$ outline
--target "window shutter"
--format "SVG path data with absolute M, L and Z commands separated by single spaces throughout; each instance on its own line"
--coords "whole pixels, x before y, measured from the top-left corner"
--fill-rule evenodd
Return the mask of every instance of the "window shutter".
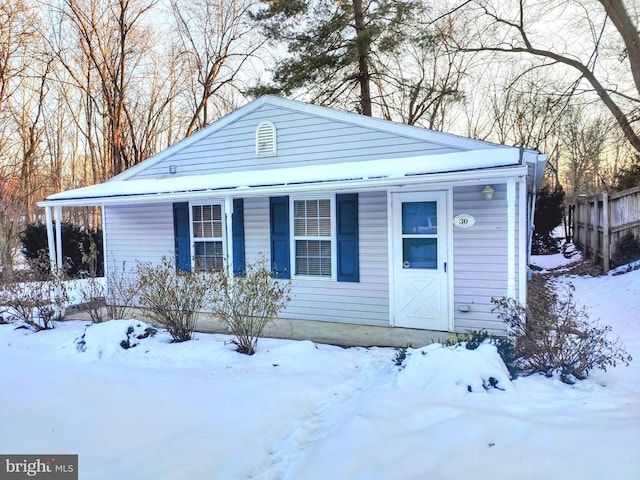
M 177 269 L 188 272 L 191 272 L 191 251 L 190 238 L 189 215 L 189 202 L 173 203 L 174 238 L 175 244 L 175 264 Z
M 245 265 L 245 252 L 244 229 L 243 199 L 233 199 L 232 231 L 233 247 L 233 270 L 235 276 L 244 276 L 246 268 Z
M 274 278 L 281 278 L 286 279 L 290 278 L 290 256 L 289 213 L 289 199 L 287 195 L 282 197 L 270 197 L 270 216 L 271 254 L 272 270 Z
M 358 204 L 358 194 L 336 194 L 336 214 L 337 236 L 337 280 L 345 282 L 359 282 L 359 249 Z

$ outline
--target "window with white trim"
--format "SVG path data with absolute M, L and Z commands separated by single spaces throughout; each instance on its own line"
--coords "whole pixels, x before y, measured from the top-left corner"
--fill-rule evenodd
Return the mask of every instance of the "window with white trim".
M 334 246 L 335 248 L 333 217 L 333 198 L 317 198 L 315 199 L 293 199 L 293 241 L 294 275 L 299 276 L 305 276 L 329 278 L 334 278 Z
M 206 204 L 204 205 L 192 205 L 191 210 L 192 233 L 193 247 L 194 271 L 221 271 L 223 267 L 224 249 L 222 204 Z

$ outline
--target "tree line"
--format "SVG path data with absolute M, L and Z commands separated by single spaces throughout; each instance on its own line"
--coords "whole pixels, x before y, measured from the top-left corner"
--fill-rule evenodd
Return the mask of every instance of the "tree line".
M 10 270 L 14 243 L 24 226 L 42 217 L 35 203 L 51 193 L 105 181 L 198 130 L 262 93 L 272 93 L 400 122 L 511 145 L 536 148 L 550 155 L 548 183 L 564 186 L 570 197 L 614 186 L 619 172 L 634 170 L 640 151 L 640 46 L 637 4 L 620 0 L 554 0 L 536 4 L 522 0 L 397 0 L 272 0 L 10 0 L 0 5 L 0 265 Z M 95 211 L 75 208 L 67 220 L 91 228 L 97 227 Z

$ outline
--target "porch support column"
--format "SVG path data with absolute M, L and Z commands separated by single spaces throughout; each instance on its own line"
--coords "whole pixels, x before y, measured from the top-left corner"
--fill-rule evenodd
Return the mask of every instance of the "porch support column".
M 233 197 L 225 197 L 224 201 L 225 221 L 226 222 L 225 235 L 226 251 L 225 266 L 228 276 L 233 277 L 233 230 L 232 226 L 233 208 Z
M 526 177 L 520 176 L 517 184 L 518 190 L 518 249 L 519 253 L 518 257 L 518 268 L 517 277 L 519 281 L 518 286 L 518 300 L 521 304 L 526 305 L 527 283 L 528 278 L 527 267 L 530 257 L 530 244 L 529 239 L 532 235 L 533 221 L 529 222 L 527 212 L 527 192 Z
M 515 298 L 515 290 L 516 278 L 515 273 L 516 257 L 515 253 L 516 239 L 516 223 L 515 219 L 516 209 L 516 184 L 514 178 L 509 178 L 507 182 L 507 298 Z
M 62 206 L 55 206 L 54 209 L 55 231 L 56 249 L 56 257 L 57 269 L 61 269 L 63 265 L 62 238 L 61 232 L 62 210 Z
M 57 262 L 56 247 L 52 215 L 52 207 L 46 205 L 45 210 L 45 214 L 47 237 L 48 247 L 51 272 L 57 271 L 58 266 Z

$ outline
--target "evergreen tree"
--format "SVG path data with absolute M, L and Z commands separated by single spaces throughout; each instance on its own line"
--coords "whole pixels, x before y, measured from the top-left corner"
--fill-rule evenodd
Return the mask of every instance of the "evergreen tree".
M 372 97 L 371 90 L 372 78 L 379 74 L 379 58 L 398 49 L 411 31 L 409 24 L 419 4 L 413 0 L 398 1 L 384 0 L 345 0 L 341 1 L 325 0 L 272 0 L 254 16 L 267 36 L 275 44 L 285 43 L 289 55 L 277 63 L 273 71 L 273 82 L 268 85 L 259 85 L 250 92 L 255 95 L 270 93 L 289 95 L 294 91 L 304 89 L 311 94 L 311 101 L 324 105 L 355 104 L 355 110 L 365 115 L 372 116 Z
M 533 235 L 532 254 L 549 254 L 558 252 L 558 243 L 552 234 L 554 229 L 562 223 L 564 212 L 564 201 L 565 193 L 561 185 L 556 186 L 553 190 L 548 186 L 544 185 L 537 193 L 534 220 L 535 229 Z
M 616 191 L 620 191 L 628 189 L 635 187 L 640 186 L 640 156 L 636 156 L 636 163 L 631 165 L 629 168 L 622 169 L 618 172 L 614 178 L 615 183 L 614 188 Z

